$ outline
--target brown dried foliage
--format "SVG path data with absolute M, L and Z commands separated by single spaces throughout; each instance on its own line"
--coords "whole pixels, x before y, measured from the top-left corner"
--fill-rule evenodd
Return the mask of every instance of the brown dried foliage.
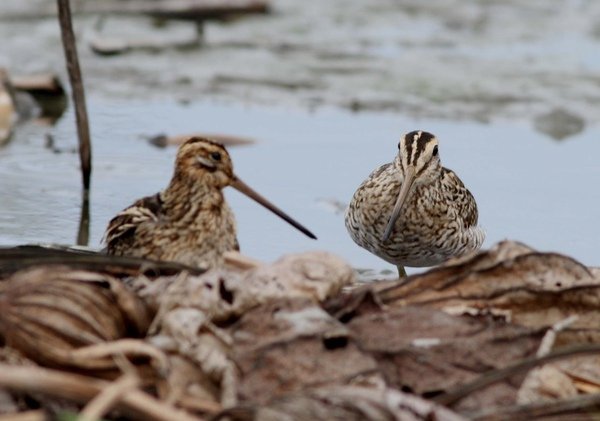
M 407 282 L 378 289 L 378 294 L 383 302 L 394 307 L 417 305 L 441 309 L 454 314 L 494 315 L 502 317 L 513 323 L 534 328 L 546 328 L 572 315 L 577 315 L 578 319 L 560 334 L 556 345 L 578 343 L 594 343 L 600 341 L 600 313 L 596 312 L 600 305 L 600 278 L 593 270 L 570 258 L 559 254 L 537 252 L 522 244 L 511 242 L 501 242 L 493 249 L 481 253 L 469 260 L 434 269 L 422 275 L 411 277 Z
M 84 372 L 97 377 L 99 369 L 118 368 L 126 372 L 116 383 L 96 382 L 92 388 L 70 389 L 74 378 L 65 378 L 65 390 L 35 387 L 15 371 L 10 378 L 0 372 L 0 385 L 25 393 L 29 390 L 52 396 L 64 396 L 81 405 L 97 393 L 101 394 L 85 412 L 105 416 L 112 407 L 152 419 L 213 415 L 218 419 L 246 420 L 313 419 L 344 420 L 417 420 L 504 419 L 536 419 L 592 415 L 600 400 L 600 373 L 597 368 L 600 285 L 598 272 L 562 255 L 538 252 L 518 243 L 504 242 L 492 249 L 400 281 L 358 285 L 343 291 L 353 279 L 347 264 L 327 253 L 308 253 L 284 258 L 272 265 L 248 265 L 248 269 L 212 271 L 201 276 L 184 274 L 150 280 L 139 273 L 125 283 L 105 273 L 55 266 L 28 270 L 13 274 L 0 285 L 0 330 L 6 343 L 43 365 Z M 142 355 L 153 361 L 152 371 L 132 371 L 119 357 Z M 151 328 L 144 302 L 159 310 Z M 139 393 L 144 384 L 154 387 L 157 398 Z M 147 334 L 143 342 L 129 338 Z M 52 385 L 60 384 L 60 377 L 52 377 Z
M 89 354 L 80 357 L 74 351 L 82 347 L 101 344 L 127 337 L 140 337 L 144 335 L 149 324 L 149 315 L 142 301 L 126 288 L 118 279 L 98 273 L 53 266 L 26 270 L 16 274 L 0 284 L 0 334 L 7 345 L 17 349 L 30 358 L 42 364 L 55 367 L 67 367 L 94 370 L 112 369 L 116 365 L 111 357 L 90 358 Z

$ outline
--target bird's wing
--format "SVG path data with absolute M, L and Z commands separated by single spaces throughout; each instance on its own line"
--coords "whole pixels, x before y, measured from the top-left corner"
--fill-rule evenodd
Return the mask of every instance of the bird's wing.
M 468 228 L 476 226 L 478 221 L 478 211 L 476 203 L 470 191 L 465 186 L 458 176 L 451 170 L 443 167 L 443 175 L 444 179 L 443 182 L 448 186 L 452 186 L 451 191 L 452 201 L 459 209 L 459 215 L 463 215 L 463 220 L 465 224 L 465 228 Z
M 391 166 L 394 164 L 391 162 L 382 165 L 376 169 L 371 173 L 367 179 L 368 180 L 376 179 L 378 177 Z
M 157 222 L 162 212 L 163 203 L 159 193 L 140 199 L 130 206 L 118 213 L 109 223 L 104 236 L 104 241 L 107 245 L 109 253 L 119 242 L 130 240 L 135 234 L 136 230 L 140 224 L 150 221 Z

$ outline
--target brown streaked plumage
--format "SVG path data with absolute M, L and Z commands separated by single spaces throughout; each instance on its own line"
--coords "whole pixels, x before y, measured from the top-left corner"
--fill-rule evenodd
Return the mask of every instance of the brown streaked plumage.
M 255 200 L 312 238 L 316 238 L 312 233 L 250 188 L 234 174 L 230 157 L 223 145 L 208 139 L 194 137 L 185 142 L 179 149 L 176 157 L 174 174 L 167 188 L 161 192 L 141 199 L 119 213 L 110 221 L 105 234 L 108 254 L 142 257 L 157 260 L 172 261 L 196 267 L 208 268 L 222 265 L 224 251 L 239 250 L 234 215 L 225 200 L 222 189 L 230 185 Z
M 354 241 L 360 246 L 387 261 L 397 266 L 401 277 L 406 276 L 404 266 L 431 266 L 481 248 L 485 235 L 483 230 L 477 226 L 478 212 L 475 199 L 455 173 L 441 165 L 438 153 L 438 141 L 432 134 L 421 131 L 414 131 L 404 135 L 398 145 L 399 151 L 394 161 L 378 168 L 361 184 L 355 193 L 345 215 L 346 228 Z

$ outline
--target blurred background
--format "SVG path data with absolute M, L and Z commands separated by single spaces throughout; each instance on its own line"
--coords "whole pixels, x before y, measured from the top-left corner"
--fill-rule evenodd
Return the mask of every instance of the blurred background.
M 237 218 L 242 253 L 270 262 L 285 253 L 321 248 L 341 255 L 357 267 L 394 275 L 395 268 L 356 246 L 345 232 L 343 212 L 355 189 L 372 170 L 394 158 L 401 134 L 420 128 L 438 135 L 442 164 L 456 171 L 478 200 L 481 223 L 487 232 L 486 247 L 508 237 L 537 248 L 565 253 L 589 265 L 598 265 L 600 190 L 600 2 L 589 0 L 476 1 L 330 0 L 322 3 L 293 0 L 249 1 L 88 0 L 72 2 L 80 62 L 85 84 L 93 147 L 89 247 L 100 248 L 103 232 L 111 216 L 138 198 L 161 190 L 171 177 L 177 137 L 193 134 L 214 135 L 227 140 L 238 176 L 315 232 L 320 239 L 315 243 L 234 190 L 226 193 Z M 64 96 L 69 89 L 55 2 L 47 0 L 1 0 L 0 7 L 0 125 L 0 245 L 34 243 L 75 244 L 81 212 L 81 184 L 75 125 L 70 99 Z

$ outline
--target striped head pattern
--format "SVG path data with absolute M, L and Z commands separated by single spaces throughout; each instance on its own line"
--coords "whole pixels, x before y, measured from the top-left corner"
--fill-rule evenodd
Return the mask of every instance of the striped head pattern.
M 183 180 L 185 185 L 190 182 L 207 187 L 220 189 L 230 186 L 254 200 L 311 238 L 316 238 L 311 232 L 254 190 L 235 175 L 231 158 L 224 146 L 217 142 L 202 137 L 191 137 L 179 149 L 176 159 L 175 172 L 171 185 L 179 185 Z
M 406 202 L 410 192 L 414 185 L 430 183 L 439 178 L 442 169 L 439 157 L 438 148 L 438 142 L 434 135 L 430 133 L 422 131 L 412 131 L 403 136 L 398 145 L 399 152 L 393 164 L 399 169 L 399 173 L 401 180 L 401 186 L 391 215 L 381 241 L 387 241 L 390 237 L 396 222 L 400 216 L 403 207 Z
M 177 154 L 175 168 L 175 177 L 180 177 L 184 179 L 197 180 L 203 180 L 203 182 L 222 188 L 230 184 L 234 177 L 232 161 L 226 149 L 221 144 L 206 138 L 196 137 L 192 137 L 180 146 Z
M 413 131 L 404 135 L 401 139 L 398 145 L 399 151 L 394 164 L 399 168 L 404 180 L 408 173 L 414 172 L 414 183 L 425 183 L 433 181 L 438 176 L 441 169 L 441 165 L 438 150 L 438 143 L 437 139 L 433 134 L 422 131 Z

